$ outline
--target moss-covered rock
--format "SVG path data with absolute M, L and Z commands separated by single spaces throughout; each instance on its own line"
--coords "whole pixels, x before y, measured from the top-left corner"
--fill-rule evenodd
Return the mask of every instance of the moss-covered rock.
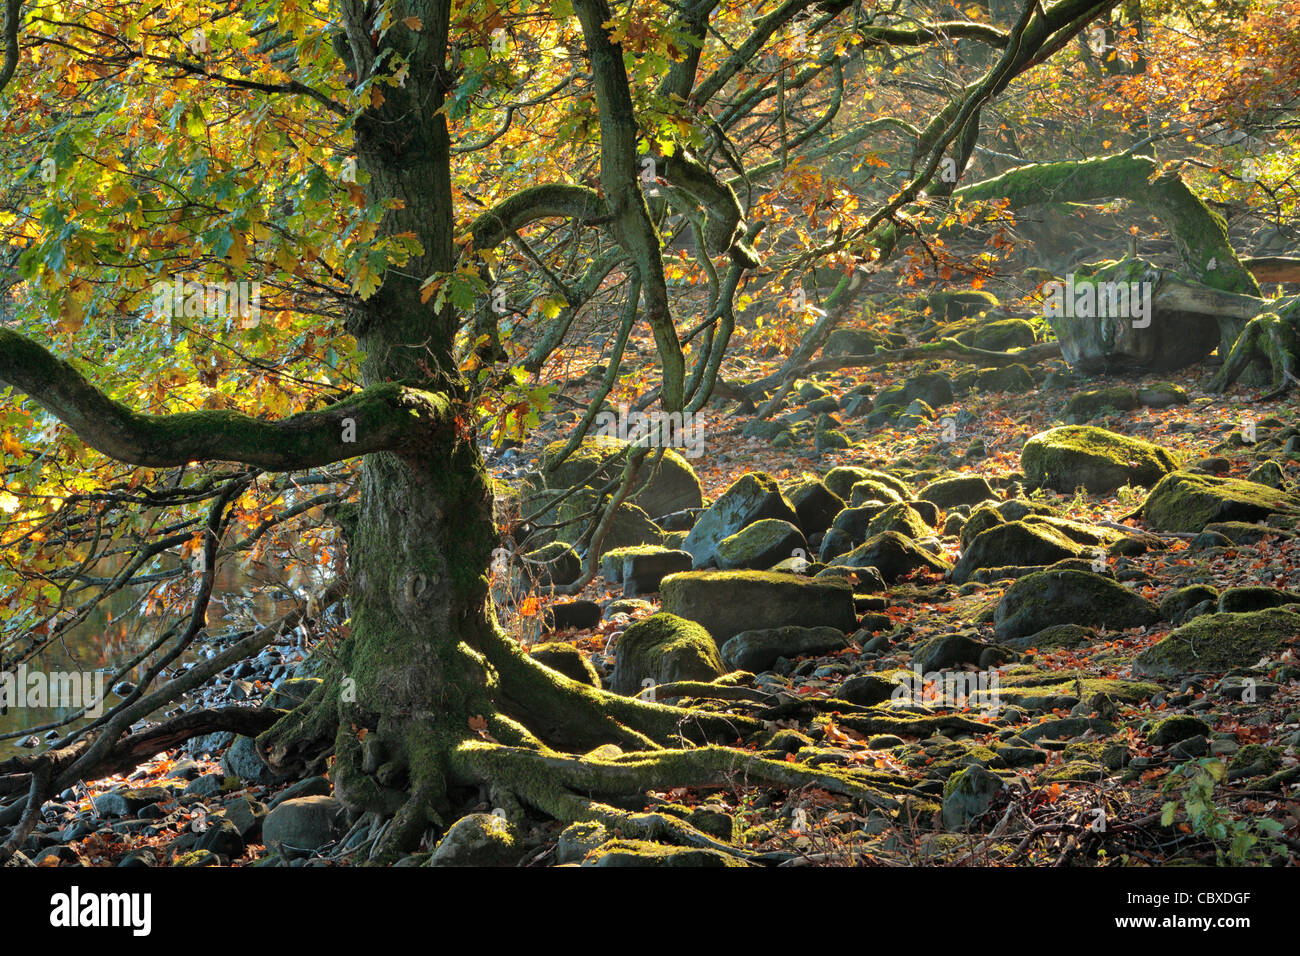
M 1300 498 L 1267 486 L 1247 481 L 1188 471 L 1176 471 L 1167 475 L 1152 488 L 1141 509 L 1142 516 L 1155 530 L 1194 533 L 1202 532 L 1210 523 L 1231 521 L 1242 522 L 1257 522 L 1276 514 L 1300 517 Z
M 616 646 L 616 664 L 610 680 L 611 689 L 619 694 L 634 695 L 641 692 L 644 680 L 651 680 L 658 684 L 687 680 L 710 681 L 721 675 L 723 671 L 717 645 L 707 629 L 699 624 L 671 613 L 659 613 L 632 625 L 619 637 Z
M 1062 559 L 1079 556 L 1084 549 L 1057 529 L 1050 526 L 1031 524 L 1025 521 L 1013 521 L 994 524 L 971 539 L 952 571 L 952 580 L 957 583 L 966 583 L 977 569 L 1023 565 L 1027 566 L 1050 565 Z
M 957 336 L 958 340 L 977 348 L 992 351 L 1004 351 L 1032 346 L 1036 340 L 1033 325 L 1022 319 L 1008 318 L 979 324 L 975 329 Z
M 1140 653 L 1134 660 L 1133 671 L 1143 675 L 1174 677 L 1198 673 L 1221 673 L 1252 665 L 1265 655 L 1277 652 L 1286 641 L 1300 635 L 1300 614 L 1282 607 L 1260 611 L 1241 613 L 1217 613 L 1201 615 L 1171 632 L 1168 636 Z
M 707 566 L 715 561 L 718 544 L 753 523 L 766 518 L 774 518 L 794 524 L 798 520 L 794 509 L 782 494 L 776 481 L 765 473 L 757 472 L 744 475 L 731 484 L 723 494 L 701 515 L 683 543 L 683 549 L 691 553 L 697 568 Z
M 1214 588 L 1203 584 L 1194 584 L 1177 589 L 1166 595 L 1159 604 L 1159 609 L 1162 620 L 1173 621 L 1179 618 L 1191 608 L 1205 601 L 1217 601 L 1218 593 Z
M 488 813 L 474 813 L 463 817 L 451 826 L 438 844 L 426 865 L 432 867 L 506 867 L 515 865 L 524 852 L 513 826 L 501 816 Z
M 542 458 L 542 468 L 547 488 L 562 489 L 581 484 L 593 488 L 605 484 L 621 472 L 621 462 L 615 463 L 610 460 L 627 446 L 626 442 L 610 436 L 587 437 L 564 462 L 552 467 L 565 446 L 563 441 L 553 442 L 546 446 Z M 666 449 L 658 468 L 647 484 L 630 500 L 654 518 L 688 508 L 699 508 L 702 504 L 702 494 L 699 481 L 693 469 L 683 456 L 673 449 Z
M 533 645 L 529 650 L 531 656 L 545 665 L 573 680 L 594 687 L 601 687 L 599 673 L 586 657 L 573 645 L 556 642 Z
M 883 503 L 870 504 L 844 508 L 836 515 L 832 523 L 831 531 L 843 532 L 852 543 L 838 553 L 845 553 L 855 545 L 863 542 L 867 536 L 867 530 L 872 520 L 889 506 Z
M 868 537 L 890 531 L 895 531 L 912 540 L 920 539 L 931 534 L 932 530 L 916 509 L 905 503 L 899 502 L 885 506 L 869 523 L 866 533 Z
M 1070 623 L 1119 630 L 1148 625 L 1159 619 L 1158 608 L 1154 603 L 1105 576 L 1078 570 L 1048 570 L 1034 573 L 1020 579 L 1009 588 L 997 606 L 994 616 L 995 631 L 1001 641 L 1035 633 L 1053 625 Z
M 729 671 L 740 670 L 757 672 L 769 669 L 780 656 L 789 659 L 807 655 L 820 655 L 845 648 L 848 642 L 843 632 L 831 627 L 811 627 L 788 626 L 778 628 L 744 631 L 727 640 L 721 647 L 722 663 Z
M 1147 735 L 1148 743 L 1157 746 L 1167 746 L 1200 735 L 1208 735 L 1211 729 L 1206 722 L 1190 714 L 1176 714 L 1162 719 L 1153 724 Z
M 849 553 L 836 557 L 828 563 L 833 567 L 876 568 L 886 582 L 892 582 L 917 570 L 923 568 L 938 574 L 944 574 L 951 570 L 951 566 L 941 558 L 925 550 L 895 531 L 887 531 L 872 537 Z
M 611 550 L 646 545 L 661 545 L 663 541 L 663 531 L 642 508 L 622 501 L 615 512 L 600 546 L 601 555 Z M 556 522 L 564 526 L 556 530 L 556 540 L 574 545 L 583 534 L 591 520 L 588 516 L 596 504 L 595 497 L 590 495 L 574 495 L 560 504 L 555 511 L 557 518 Z
M 661 585 L 662 610 L 700 623 L 719 644 L 746 630 L 759 630 L 794 625 L 809 627 L 828 626 L 847 633 L 853 630 L 857 621 L 851 588 L 847 582 L 760 571 L 694 571 L 667 576 Z
M 1068 423 L 1088 421 L 1098 416 L 1103 410 L 1127 411 L 1139 406 L 1138 395 L 1133 389 L 1120 386 L 1116 386 L 1076 393 L 1062 409 L 1062 416 Z
M 1218 597 L 1218 611 L 1234 613 L 1262 610 L 1292 604 L 1300 604 L 1300 593 L 1289 591 L 1284 589 L 1260 586 L 1226 588 Z
M 947 779 L 943 792 L 942 817 L 944 827 L 949 830 L 962 831 L 969 827 L 971 823 L 988 811 L 994 800 L 1005 785 L 999 776 L 976 764 L 957 771 Z
M 924 486 L 918 494 L 918 499 L 931 502 L 940 508 L 948 509 L 961 504 L 974 505 L 991 499 L 996 500 L 997 496 L 987 480 L 983 476 L 971 474 L 945 476 L 937 479 Z
M 903 500 L 903 496 L 888 485 L 873 478 L 866 478 L 855 483 L 850 491 L 849 502 L 850 506 L 857 507 L 869 502 L 895 503 Z
M 1232 543 L 1240 545 L 1256 544 L 1268 537 L 1287 539 L 1294 537 L 1294 533 L 1280 528 L 1240 521 L 1226 521 L 1208 524 L 1204 529 L 1205 532 L 1224 536 Z
M 610 840 L 610 835 L 605 825 L 596 821 L 579 821 L 568 826 L 558 836 L 556 850 L 556 863 L 560 865 L 580 862 L 590 852 Z
M 990 528 L 1007 521 L 995 507 L 985 505 L 973 510 L 964 524 L 959 534 L 959 540 L 962 546 L 963 550 L 969 547 L 971 542 L 979 535 Z
M 1019 394 L 1031 391 L 1034 387 L 1034 380 L 1028 368 L 1019 363 L 996 368 L 978 370 L 975 380 L 976 387 L 983 392 L 1002 392 Z
M 1168 408 L 1176 405 L 1185 405 L 1189 403 L 1188 395 L 1182 387 L 1174 383 L 1164 382 L 1138 386 L 1136 392 L 1138 401 L 1142 406 L 1160 409 Z
M 853 486 L 861 481 L 870 480 L 890 489 L 893 494 L 884 500 L 904 500 L 912 497 L 912 490 L 908 484 L 895 476 L 885 472 L 858 466 L 838 466 L 828 471 L 824 480 L 828 489 L 846 502 L 850 498 Z
M 715 553 L 716 565 L 723 570 L 746 569 L 764 569 L 792 556 L 796 549 L 808 554 L 808 544 L 801 531 L 789 522 L 773 518 L 756 521 L 718 543 Z
M 1061 426 L 1036 435 L 1026 443 L 1022 452 L 1021 465 L 1029 487 L 1046 487 L 1069 493 L 1081 486 L 1094 493 L 1109 492 L 1125 484 L 1153 485 L 1177 466 L 1174 457 L 1166 450 L 1154 444 L 1091 426 Z
M 515 572 L 520 587 L 529 587 L 535 582 L 540 585 L 565 585 L 576 581 L 581 574 L 582 562 L 576 551 L 569 545 L 560 541 L 556 541 L 525 555 L 522 563 Z
M 1251 777 L 1274 773 L 1282 764 L 1282 755 L 1280 748 L 1254 743 L 1242 747 L 1234 754 L 1229 766 L 1230 773 L 1235 777 Z
M 1018 649 L 1037 648 L 1041 650 L 1058 649 L 1072 649 L 1092 643 L 1098 638 L 1094 629 L 1071 623 L 1064 623 L 1047 627 L 1034 633 L 1014 638 L 1007 641 L 1008 646 Z
M 835 517 L 844 507 L 844 500 L 828 488 L 825 483 L 816 477 L 806 476 L 785 490 L 786 498 L 794 508 L 797 516 L 797 526 L 806 535 L 827 531 Z

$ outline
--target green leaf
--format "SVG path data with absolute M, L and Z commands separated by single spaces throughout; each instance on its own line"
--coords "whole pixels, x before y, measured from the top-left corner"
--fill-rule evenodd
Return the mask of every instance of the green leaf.
M 1173 823 L 1177 810 L 1177 803 L 1174 801 L 1168 801 L 1162 805 L 1161 822 L 1161 826 L 1168 827 Z

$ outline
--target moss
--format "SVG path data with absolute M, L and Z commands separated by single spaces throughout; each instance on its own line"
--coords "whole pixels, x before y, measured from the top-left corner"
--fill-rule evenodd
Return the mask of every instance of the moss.
M 534 658 L 571 679 L 593 687 L 599 687 L 601 683 L 599 673 L 587 658 L 573 645 L 555 642 L 533 645 L 528 651 Z
M 648 678 L 658 683 L 669 683 L 682 680 L 710 681 L 724 673 L 717 645 L 706 629 L 699 624 L 670 613 L 661 612 L 634 624 L 623 633 L 616 645 L 617 664 L 611 677 L 611 689 L 620 694 L 638 694 L 642 689 L 642 680 Z
M 1081 392 L 1073 396 L 1062 409 L 1062 416 L 1067 420 L 1085 421 L 1094 418 L 1105 409 L 1117 411 L 1127 411 L 1137 407 L 1139 402 L 1137 393 L 1133 389 L 1118 386 Z
M 1167 746 L 1200 735 L 1208 735 L 1210 728 L 1206 722 L 1190 714 L 1175 714 L 1157 721 L 1152 726 L 1147 735 L 1148 743 L 1157 746 Z
M 1031 391 L 1034 387 L 1034 381 L 1031 373 L 1025 365 L 1016 363 L 999 368 L 981 369 L 976 375 L 976 385 L 980 391 L 991 392 L 1005 392 L 1017 394 Z
M 1283 607 L 1253 612 L 1204 614 L 1176 629 L 1165 638 L 1142 652 L 1134 660 L 1134 672 L 1155 676 L 1182 676 L 1186 674 L 1207 672 L 1224 673 L 1237 667 L 1250 666 L 1264 656 L 1278 651 L 1285 642 L 1300 634 L 1300 614 Z
M 798 528 L 786 521 L 774 518 L 765 518 L 757 521 L 719 542 L 715 551 L 718 567 L 724 570 L 739 569 L 763 569 L 791 556 L 796 548 L 808 552 L 807 542 Z
M 1192 472 L 1176 471 L 1166 476 L 1152 488 L 1141 509 L 1142 516 L 1155 530 L 1194 533 L 1199 533 L 1210 523 L 1230 521 L 1258 522 L 1274 514 L 1300 515 L 1300 497 L 1253 482 Z
M 1036 435 L 1025 444 L 1020 461 L 1028 486 L 1045 487 L 1068 493 L 1081 486 L 1094 493 L 1108 492 L 1125 484 L 1153 485 L 1176 467 L 1177 463 L 1168 451 L 1154 444 L 1091 426 L 1061 426 Z
M 1229 766 L 1229 770 L 1242 776 L 1258 776 L 1274 773 L 1281 766 L 1282 758 L 1279 748 L 1253 743 L 1241 747 L 1234 756 Z
M 967 548 L 974 539 L 984 531 L 999 524 L 1004 523 L 1005 519 L 994 506 L 986 505 L 978 508 L 973 511 L 963 526 L 958 538 L 963 549 Z
M 888 503 L 894 503 L 902 501 L 903 497 L 890 485 L 872 478 L 865 478 L 854 483 L 850 491 L 848 500 L 851 506 L 856 507 L 873 500 Z
M 858 466 L 838 466 L 827 471 L 824 482 L 831 491 L 843 500 L 848 500 L 854 484 L 869 479 L 889 488 L 895 495 L 887 500 L 904 500 L 913 497 L 912 489 L 902 480 L 886 472 Z
M 896 531 L 913 540 L 925 537 L 931 533 L 931 529 L 916 510 L 906 503 L 896 503 L 888 506 L 873 518 L 867 528 L 866 535 L 869 538 L 886 531 Z

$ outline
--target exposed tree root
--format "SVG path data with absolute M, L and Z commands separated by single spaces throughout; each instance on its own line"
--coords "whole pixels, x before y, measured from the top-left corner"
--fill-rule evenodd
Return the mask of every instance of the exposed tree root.
M 1271 367 L 1273 392 L 1271 397 L 1276 397 L 1297 383 L 1300 342 L 1295 323 L 1295 309 L 1286 319 L 1275 312 L 1268 312 L 1251 319 L 1234 344 L 1222 367 L 1208 386 L 1208 391 L 1223 392 L 1230 386 L 1257 360 Z

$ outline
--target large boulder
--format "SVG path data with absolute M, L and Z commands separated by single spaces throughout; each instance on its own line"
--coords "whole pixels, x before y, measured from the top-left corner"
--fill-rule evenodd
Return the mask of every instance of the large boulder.
M 1158 606 L 1108 577 L 1087 571 L 1066 569 L 1049 570 L 1032 573 L 1019 579 L 1005 593 L 994 611 L 995 634 L 1003 641 L 1030 635 L 1055 625 L 1071 623 L 1087 627 L 1104 627 L 1111 630 L 1120 630 L 1152 624 L 1160 618 Z
M 1300 497 L 1252 481 L 1220 477 L 1196 472 L 1176 471 L 1166 476 L 1152 488 L 1141 509 L 1142 516 L 1152 528 L 1162 531 L 1199 533 L 1213 522 L 1259 522 L 1276 513 L 1300 517 Z
M 728 670 L 744 670 L 754 672 L 768 670 L 781 656 L 790 659 L 805 655 L 819 655 L 843 649 L 849 644 L 844 632 L 832 627 L 811 627 L 787 626 L 778 628 L 741 632 L 725 642 L 721 649 L 722 662 Z
M 631 626 L 618 638 L 615 651 L 616 663 L 610 681 L 610 687 L 616 694 L 633 695 L 641 692 L 644 680 L 652 680 L 656 685 L 685 680 L 711 681 L 723 673 L 717 644 L 707 629 L 700 624 L 671 613 L 658 613 Z
M 548 488 L 559 489 L 581 484 L 594 488 L 602 486 L 620 473 L 623 464 L 611 461 L 628 443 L 610 436 L 594 436 L 584 440 L 569 457 L 552 470 L 551 466 L 566 445 L 561 441 L 553 442 L 544 449 L 542 466 Z M 630 499 L 653 518 L 702 505 L 702 494 L 699 480 L 690 464 L 674 449 L 666 449 L 656 471 L 642 490 Z M 657 455 L 657 449 L 642 467 L 647 469 Z M 640 474 L 638 481 L 645 481 L 645 474 Z
M 1133 663 L 1134 673 L 1148 676 L 1177 677 L 1200 673 L 1222 673 L 1241 667 L 1249 667 L 1267 655 L 1279 651 L 1284 643 L 1300 635 L 1300 605 L 1243 613 L 1216 613 L 1201 615 L 1171 632 L 1168 636 L 1138 654 Z
M 848 633 L 855 628 L 857 619 L 851 587 L 842 580 L 809 579 L 795 575 L 758 571 L 692 571 L 668 576 L 660 585 L 663 611 L 697 622 L 720 644 L 741 632 L 795 625 L 809 627 L 828 626 Z
M 1062 559 L 1079 556 L 1082 548 L 1059 530 L 1049 525 L 1031 524 L 1026 521 L 1012 521 L 993 525 L 975 536 L 965 548 L 952 571 L 952 580 L 956 583 L 965 583 L 977 569 L 1016 566 L 1050 565 Z
M 1151 486 L 1176 467 L 1176 462 L 1168 451 L 1154 444 L 1091 426 L 1061 426 L 1038 434 L 1025 443 L 1020 464 L 1030 487 L 1046 487 L 1065 493 L 1072 492 L 1081 486 L 1093 493 L 1109 492 L 1125 484 Z
M 715 562 L 721 570 L 746 569 L 765 570 L 792 556 L 797 548 L 806 557 L 808 553 L 808 544 L 802 532 L 789 522 L 774 518 L 766 518 L 753 523 L 718 543 L 715 553 Z
M 919 569 L 925 569 L 934 573 L 943 574 L 951 571 L 951 566 L 941 558 L 930 553 L 896 531 L 887 531 L 872 537 L 849 553 L 837 557 L 829 562 L 832 567 L 875 568 L 886 582 L 893 582 Z
M 682 544 L 682 549 L 691 554 L 696 568 L 706 567 L 715 562 L 718 545 L 725 539 L 762 519 L 773 518 L 796 524 L 799 518 L 790 504 L 783 496 L 776 481 L 765 473 L 758 472 L 744 475 L 731 484 L 717 500 L 700 516 Z
M 1074 370 L 1090 375 L 1116 368 L 1178 369 L 1201 361 L 1220 344 L 1220 327 L 1215 315 L 1158 309 L 1152 296 L 1149 313 L 1143 316 L 1134 309 L 1110 309 L 1110 292 L 1131 291 L 1135 282 L 1140 293 L 1145 283 L 1158 281 L 1159 268 L 1136 257 L 1075 266 L 1071 282 L 1061 283 L 1056 298 L 1062 308 L 1045 308 L 1046 318 L 1061 345 L 1063 357 Z M 1097 308 L 1099 298 L 1105 301 L 1105 310 Z

